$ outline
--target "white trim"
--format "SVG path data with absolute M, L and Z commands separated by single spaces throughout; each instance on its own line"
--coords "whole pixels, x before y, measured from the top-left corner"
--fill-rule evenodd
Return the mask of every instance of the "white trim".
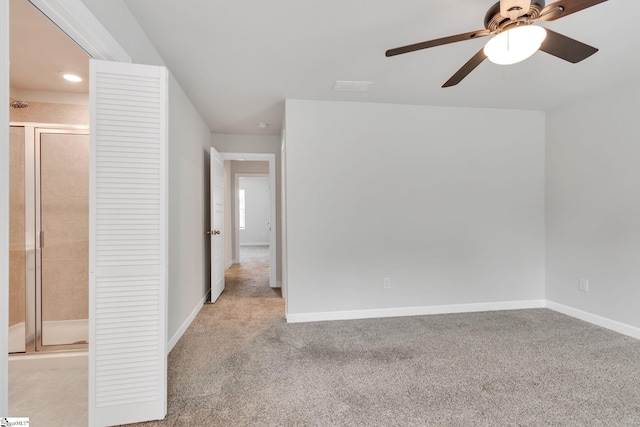
M 210 289 L 199 302 L 196 306 L 192 312 L 172 337 L 169 341 L 167 345 L 167 355 L 169 354 L 189 327 L 209 297 Z
M 425 315 L 507 310 L 513 310 L 539 308 L 546 308 L 634 338 L 640 339 L 640 328 L 564 305 L 547 300 L 525 300 L 523 301 L 510 301 L 487 303 L 480 303 L 411 307 L 406 307 L 360 310 L 287 314 L 286 319 L 288 323 L 360 319 L 415 316 Z
M 129 55 L 86 6 L 82 0 L 28 0 L 41 11 L 55 24 L 72 39 L 94 59 L 131 63 L 132 59 Z
M 270 246 L 270 243 L 268 242 L 250 242 L 246 243 L 242 243 L 238 246 Z
M 2 96 L 0 102 L 0 416 L 8 415 L 8 353 L 9 319 L 8 310 L 9 288 L 9 155 L 9 13 L 9 1 L 1 1 L 0 6 L 0 92 Z
M 276 155 L 272 153 L 242 153 L 220 152 L 224 160 L 269 161 L 269 183 L 271 191 L 270 198 L 270 215 L 272 219 L 271 223 L 270 242 L 270 258 L 269 281 L 270 287 L 277 287 L 277 235 L 278 223 L 276 199 L 276 192 L 280 190 L 276 188 Z
M 86 134 L 89 134 L 89 125 L 73 125 L 61 124 L 38 122 L 18 122 L 12 121 L 8 124 L 11 126 L 18 127 L 29 127 L 45 129 L 63 130 L 70 130 L 75 131 L 84 130 Z
M 279 285 L 281 288 L 281 294 L 285 302 L 285 317 L 288 312 L 288 273 L 287 230 L 287 181 L 286 172 L 287 168 L 286 143 L 286 114 L 284 114 L 281 139 L 280 176 L 281 182 L 280 195 L 281 211 L 280 215 L 281 233 L 281 281 Z
M 268 161 L 272 160 L 275 161 L 275 153 L 242 153 L 224 152 L 220 152 L 224 160 L 234 160 L 257 161 Z
M 633 337 L 633 338 L 640 339 L 640 328 L 590 313 L 574 308 L 547 300 L 546 303 L 546 307 L 552 310 L 587 322 L 616 332 Z
M 348 311 L 319 312 L 311 313 L 287 313 L 286 318 L 288 323 L 293 323 L 336 320 L 346 320 L 375 318 L 400 317 L 440 314 L 461 313 L 491 311 L 542 308 L 546 307 L 545 300 L 506 301 L 500 302 L 478 303 L 446 305 L 390 308 L 358 310 Z

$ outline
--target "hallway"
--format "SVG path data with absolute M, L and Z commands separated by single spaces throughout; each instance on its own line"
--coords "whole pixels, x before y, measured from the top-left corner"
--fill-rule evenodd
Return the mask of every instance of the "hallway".
M 232 265 L 225 273 L 225 290 L 221 296 L 251 298 L 281 298 L 281 288 L 269 288 L 269 246 L 240 246 L 240 263 Z M 284 315 L 284 306 L 282 309 L 282 315 Z
M 224 384 L 233 383 L 244 349 L 253 341 L 275 325 L 285 324 L 284 301 L 281 297 L 280 289 L 269 288 L 269 246 L 251 247 L 241 247 L 240 264 L 235 264 L 225 272 L 225 290 L 215 303 L 205 305 L 169 355 L 168 362 L 168 413 L 164 421 L 137 424 L 143 426 L 207 425 L 201 423 L 205 421 L 217 423 L 207 417 L 222 401 L 227 409 L 229 402 L 235 400 L 227 394 L 233 390 L 225 390 Z M 247 405 L 252 403 L 237 401 L 238 405 Z

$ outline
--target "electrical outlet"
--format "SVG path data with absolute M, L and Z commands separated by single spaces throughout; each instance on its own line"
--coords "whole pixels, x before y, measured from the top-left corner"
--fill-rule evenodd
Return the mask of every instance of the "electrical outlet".
M 392 284 L 391 279 L 390 277 L 384 277 L 383 284 L 384 288 L 386 289 L 390 289 Z
M 588 282 L 588 280 L 586 279 L 579 279 L 579 289 L 581 292 L 585 292 L 585 293 L 589 291 Z

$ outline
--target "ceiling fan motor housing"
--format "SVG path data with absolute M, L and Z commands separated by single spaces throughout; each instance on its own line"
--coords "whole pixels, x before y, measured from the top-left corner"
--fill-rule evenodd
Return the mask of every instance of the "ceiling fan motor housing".
M 488 11 L 485 17 L 484 24 L 486 29 L 500 32 L 512 26 L 521 24 L 537 18 L 545 5 L 545 0 L 504 0 L 494 4 Z

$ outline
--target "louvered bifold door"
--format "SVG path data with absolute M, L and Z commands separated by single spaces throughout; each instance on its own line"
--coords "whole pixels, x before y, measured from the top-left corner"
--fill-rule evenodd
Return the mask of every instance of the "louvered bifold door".
M 166 410 L 166 317 L 167 189 L 167 70 L 160 67 L 91 60 L 90 103 L 91 112 L 90 221 L 90 293 L 89 378 L 89 426 L 104 426 L 165 418 Z

